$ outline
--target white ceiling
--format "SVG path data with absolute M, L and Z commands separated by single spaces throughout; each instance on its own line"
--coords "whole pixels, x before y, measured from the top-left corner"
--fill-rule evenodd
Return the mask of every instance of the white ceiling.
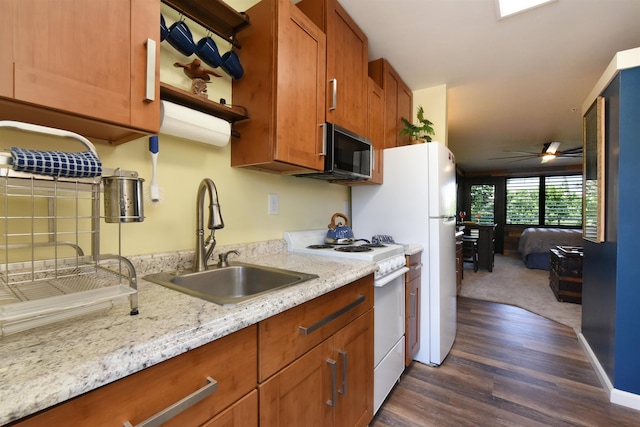
M 369 56 L 371 60 L 383 57 L 388 60 L 413 91 L 446 83 L 448 91 L 448 144 L 456 156 L 459 167 L 466 171 L 548 168 L 572 163 L 570 159 L 560 159 L 541 165 L 539 159 L 507 163 L 489 158 L 518 155 L 504 150 L 541 152 L 544 142 L 561 141 L 560 150 L 582 145 L 582 105 L 616 52 L 640 46 L 640 0 L 560 0 L 501 20 L 497 19 L 495 0 L 338 0 L 369 38 Z

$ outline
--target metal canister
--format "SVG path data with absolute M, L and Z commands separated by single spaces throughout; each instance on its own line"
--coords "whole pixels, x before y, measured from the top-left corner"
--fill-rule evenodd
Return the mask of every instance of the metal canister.
M 124 176 L 111 176 L 107 177 L 102 177 L 104 188 L 104 214 L 105 222 L 110 223 L 118 223 L 141 222 L 144 220 L 143 198 L 143 185 L 144 179 L 136 177 Z

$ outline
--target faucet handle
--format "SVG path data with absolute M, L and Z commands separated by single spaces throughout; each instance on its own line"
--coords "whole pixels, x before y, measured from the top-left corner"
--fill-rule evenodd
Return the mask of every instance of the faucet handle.
M 231 250 L 224 253 L 219 254 L 219 260 L 217 266 L 218 268 L 227 267 L 229 266 L 227 259 L 229 255 L 229 254 L 233 253 L 237 255 L 241 254 L 236 250 Z

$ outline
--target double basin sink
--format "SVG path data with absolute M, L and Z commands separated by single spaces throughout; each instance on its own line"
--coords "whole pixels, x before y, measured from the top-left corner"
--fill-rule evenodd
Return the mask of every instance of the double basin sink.
M 147 275 L 144 279 L 189 295 L 204 299 L 222 305 L 231 305 L 266 294 L 266 293 L 304 282 L 318 277 L 317 275 L 244 263 L 234 263 L 226 267 L 215 268 L 199 272 L 188 271 L 184 272 L 164 272 Z

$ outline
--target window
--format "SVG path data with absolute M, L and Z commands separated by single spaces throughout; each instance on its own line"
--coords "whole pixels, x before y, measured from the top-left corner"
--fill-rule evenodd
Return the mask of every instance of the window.
M 577 175 L 563 176 L 534 177 L 520 178 L 508 178 L 506 185 L 506 224 L 580 227 L 582 223 L 582 175 Z
M 574 175 L 572 176 L 559 176 L 547 177 L 545 180 L 545 207 L 544 224 L 551 226 L 581 226 L 582 222 L 582 175 Z
M 471 185 L 470 189 L 471 199 L 471 209 L 469 219 L 471 221 L 478 220 L 478 222 L 494 223 L 495 186 L 483 184 L 484 185 Z
M 540 178 L 536 177 L 528 178 L 508 178 L 506 185 L 506 202 L 507 206 L 506 219 L 506 224 L 531 224 L 536 225 L 540 223 L 539 195 L 540 185 Z

